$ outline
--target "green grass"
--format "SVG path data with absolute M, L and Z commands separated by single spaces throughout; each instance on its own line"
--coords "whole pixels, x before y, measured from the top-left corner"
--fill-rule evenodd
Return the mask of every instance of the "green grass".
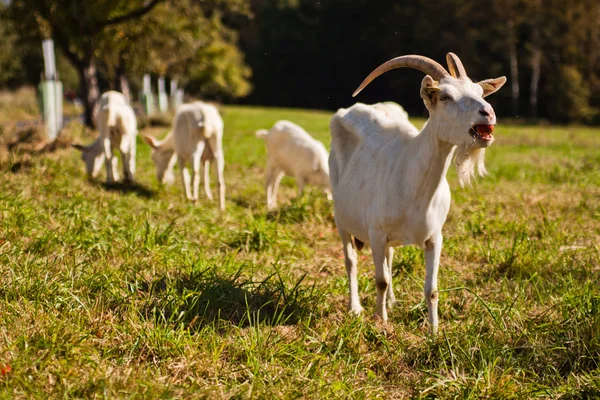
M 409 246 L 396 252 L 394 280 L 398 301 L 385 328 L 372 318 L 375 300 L 374 271 L 368 250 L 360 254 L 359 283 L 365 315 L 358 318 L 347 315 L 345 269 L 330 204 L 318 190 L 310 190 L 299 200 L 292 179 L 283 179 L 278 211 L 267 212 L 263 190 L 265 148 L 253 132 L 284 118 L 297 122 L 329 146 L 329 112 L 224 106 L 227 198 L 227 212 L 220 215 L 216 204 L 203 199 L 196 206 L 185 200 L 179 179 L 173 187 L 158 187 L 147 146 L 139 140 L 137 186 L 107 189 L 99 182 L 87 182 L 78 153 L 67 149 L 28 158 L 18 169 L 19 155 L 13 155 L 0 171 L 0 353 L 0 398 L 8 398 L 374 398 L 558 398 L 579 399 L 600 397 L 600 138 L 598 129 L 578 127 L 510 126 L 499 124 L 494 145 L 487 151 L 488 176 L 467 189 L 459 189 L 454 172 L 449 174 L 454 199 L 446 226 L 440 273 L 440 336 L 427 338 L 426 308 L 422 299 L 424 272 L 422 251 Z M 165 135 L 167 127 L 146 129 L 141 134 Z

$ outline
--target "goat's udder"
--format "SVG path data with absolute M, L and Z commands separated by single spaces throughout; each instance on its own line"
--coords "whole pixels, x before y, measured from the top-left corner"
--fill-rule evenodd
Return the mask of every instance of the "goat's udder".
M 359 251 L 361 251 L 364 246 L 364 242 L 363 242 L 355 237 L 353 237 L 356 249 Z

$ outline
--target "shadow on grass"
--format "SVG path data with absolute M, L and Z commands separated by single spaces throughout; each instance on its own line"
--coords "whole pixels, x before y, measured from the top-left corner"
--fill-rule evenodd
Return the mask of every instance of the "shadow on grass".
M 149 293 L 149 302 L 143 314 L 149 319 L 153 319 L 158 323 L 170 325 L 183 325 L 194 332 L 204 326 L 225 321 L 241 327 L 258 324 L 271 325 L 291 325 L 296 324 L 315 309 L 314 304 L 321 304 L 321 295 L 313 286 L 302 285 L 304 276 L 295 282 L 285 282 L 278 272 L 260 281 L 255 281 L 241 276 L 242 269 L 231 275 L 221 274 L 211 268 L 193 272 L 188 275 L 174 278 L 159 278 L 150 283 L 144 283 L 136 289 Z
M 302 196 L 291 199 L 289 203 L 283 204 L 276 209 L 266 213 L 266 219 L 270 221 L 276 221 L 285 224 L 293 224 L 316 220 L 320 220 L 329 222 L 333 222 L 333 212 L 332 205 L 319 190 L 313 190 L 306 193 Z
M 94 181 L 93 184 L 99 187 L 101 187 L 108 191 L 117 192 L 124 194 L 132 193 L 142 198 L 152 198 L 156 195 L 155 191 L 139 183 L 135 182 L 131 183 L 127 182 L 118 182 L 110 184 L 107 184 L 103 182 Z

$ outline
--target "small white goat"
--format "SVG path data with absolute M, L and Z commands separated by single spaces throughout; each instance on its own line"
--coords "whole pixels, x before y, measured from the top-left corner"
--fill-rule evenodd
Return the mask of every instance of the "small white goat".
M 329 162 L 333 192 L 335 220 L 342 241 L 349 284 L 349 310 L 355 314 L 362 311 L 358 295 L 357 270 L 357 257 L 352 242 L 352 235 L 358 250 L 365 243 L 370 243 L 376 271 L 375 276 L 377 294 L 376 313 L 383 321 L 387 320 L 386 297 L 388 306 L 392 306 L 395 298 L 392 286 L 393 246 L 414 244 L 424 248 L 426 262 L 425 293 L 431 332 L 436 333 L 438 325 L 437 307 L 438 301 L 437 276 L 442 245 L 442 230 L 450 205 L 450 190 L 445 176 L 454 154 L 460 185 L 470 182 L 476 164 L 481 175 L 485 173 L 483 162 L 484 149 L 493 142 L 492 132 L 496 121 L 494 109 L 482 98 L 497 91 L 506 81 L 505 76 L 474 83 L 469 79 L 461 62 L 452 52 L 447 54 L 450 74 L 440 64 L 426 57 L 413 55 L 395 58 L 381 65 L 368 76 L 354 93 L 356 95 L 375 78 L 389 70 L 404 67 L 415 68 L 427 74 L 422 81 L 420 93 L 431 117 L 420 132 L 402 129 L 392 113 L 380 106 L 369 106 L 358 103 L 348 109 L 340 109 L 333 117 L 330 125 L 332 140 Z
M 117 164 L 118 160 L 113 153 L 114 149 L 119 149 L 122 159 L 125 181 L 133 182 L 135 170 L 135 163 L 137 128 L 135 113 L 121 93 L 114 91 L 110 91 L 103 94 L 99 100 L 99 108 L 96 123 L 100 135 L 89 147 L 73 143 L 73 147 L 82 152 L 82 159 L 85 164 L 88 177 L 95 178 L 99 173 L 103 162 L 105 162 L 107 175 L 106 180 L 108 185 L 119 179 Z
M 197 201 L 199 196 L 200 172 L 201 166 L 204 165 L 204 186 L 207 197 L 211 200 L 213 199 L 209 179 L 209 168 L 211 161 L 215 161 L 217 165 L 217 181 L 219 193 L 220 209 L 225 210 L 224 156 L 222 145 L 222 140 L 224 124 L 217 108 L 213 105 L 201 102 L 196 102 L 182 105 L 177 109 L 172 131 L 161 141 L 149 136 L 144 136 L 144 140 L 152 147 L 152 159 L 157 169 L 157 180 L 162 183 L 169 183 L 173 181 L 173 168 L 176 160 L 179 165 L 187 198 L 193 201 Z M 192 179 L 186 165 L 189 161 L 192 165 Z M 191 180 L 193 184 L 193 192 L 191 186 Z
M 324 145 L 310 136 L 303 128 L 289 121 L 282 120 L 275 123 L 269 131 L 264 129 L 256 131 L 256 136 L 265 140 L 267 149 L 266 180 L 265 185 L 267 201 L 267 206 L 270 210 L 276 206 L 278 187 L 282 177 L 286 174 L 295 178 L 301 197 L 305 184 L 312 184 L 323 188 L 329 200 L 331 196 L 329 177 L 328 153 Z

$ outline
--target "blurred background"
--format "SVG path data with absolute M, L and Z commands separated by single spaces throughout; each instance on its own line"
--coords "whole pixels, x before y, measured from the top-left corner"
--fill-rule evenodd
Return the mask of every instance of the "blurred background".
M 57 68 L 66 98 L 79 101 L 89 124 L 94 103 L 102 92 L 111 89 L 127 92 L 134 99 L 142 89 L 144 74 L 150 74 L 155 86 L 157 77 L 164 77 L 167 86 L 174 80 L 190 96 L 222 102 L 270 106 L 312 108 L 333 110 L 356 102 L 396 101 L 417 117 L 426 113 L 418 93 L 422 73 L 410 70 L 398 71 L 379 78 L 355 100 L 351 98 L 352 91 L 372 69 L 390 58 L 405 54 L 423 54 L 443 63 L 447 51 L 458 53 L 472 79 L 479 80 L 505 75 L 509 79 L 505 88 L 491 98 L 498 115 L 526 121 L 546 120 L 557 123 L 600 124 L 600 2 L 593 0 L 255 0 L 1 0 L 0 8 L 0 88 L 14 90 L 24 86 L 36 86 L 44 69 L 41 41 L 50 38 L 54 40 Z

